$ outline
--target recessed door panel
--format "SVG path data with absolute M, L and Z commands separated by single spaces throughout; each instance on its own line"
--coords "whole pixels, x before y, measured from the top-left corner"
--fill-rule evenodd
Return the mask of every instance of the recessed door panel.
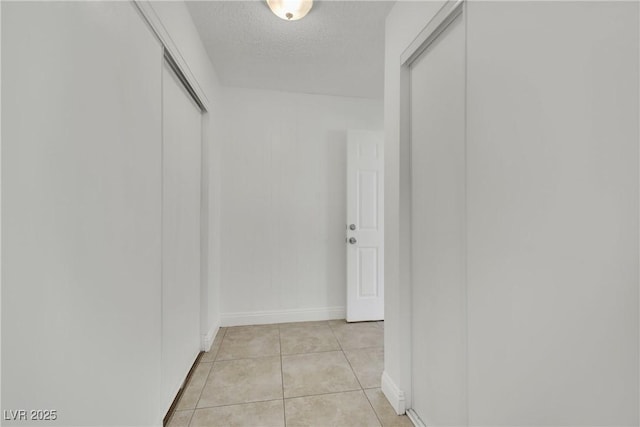
M 376 170 L 362 170 L 358 172 L 358 210 L 359 228 L 361 229 L 376 230 L 378 227 L 377 212 L 378 174 Z
M 378 249 L 374 247 L 375 248 L 360 248 L 358 252 L 358 293 L 359 297 L 376 297 L 378 294 L 378 280 L 377 276 L 378 256 Z

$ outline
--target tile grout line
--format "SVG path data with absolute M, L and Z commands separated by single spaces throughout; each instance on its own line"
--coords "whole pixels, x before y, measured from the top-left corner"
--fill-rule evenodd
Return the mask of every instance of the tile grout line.
M 344 354 L 344 348 L 343 350 L 342 345 L 340 341 L 337 337 L 334 330 L 333 329 L 329 323 L 329 327 L 334 337 L 338 343 L 341 352 L 342 351 Z
M 297 356 L 309 354 L 317 354 L 333 352 L 337 352 L 342 351 L 339 347 L 338 349 L 322 350 L 303 352 L 295 353 L 283 354 L 283 356 L 288 356 L 286 357 L 293 356 Z
M 326 350 L 313 351 L 296 353 L 280 354 L 282 356 L 299 356 L 309 354 L 316 354 L 342 351 L 342 349 L 338 349 Z M 248 360 L 259 359 L 267 357 L 274 357 L 278 355 L 273 354 L 271 355 L 263 355 L 252 357 L 245 357 L 229 359 L 223 359 L 217 360 L 214 362 L 225 362 L 239 360 Z M 346 351 L 359 350 L 369 350 L 383 348 L 379 346 L 375 347 L 370 347 L 353 349 L 349 349 Z M 202 362 L 205 363 L 214 363 L 212 362 Z
M 198 361 L 196 369 L 201 365 L 205 363 L 211 363 L 211 366 L 207 375 L 205 379 L 204 384 L 198 395 L 195 406 L 194 408 L 177 409 L 180 403 L 180 401 L 176 403 L 176 407 L 171 415 L 169 421 L 174 417 L 176 412 L 181 411 L 191 411 L 191 415 L 187 424 L 189 427 L 195 413 L 198 408 L 197 406 L 207 382 L 211 372 L 213 369 L 213 365 L 215 362 L 216 357 L 225 335 L 226 335 L 226 329 L 223 330 L 220 346 L 219 345 L 216 354 L 211 362 L 206 362 Z M 194 377 L 191 377 L 189 383 L 185 384 L 185 390 L 190 384 Z M 185 397 L 184 393 L 181 397 L 181 400 Z M 215 343 L 215 336 L 214 341 Z
M 189 377 L 188 382 L 184 384 L 184 386 L 180 400 L 176 403 L 169 420 L 171 420 L 176 412 L 181 411 L 195 411 L 197 408 L 198 399 L 199 400 L 211 370 L 213 366 L 213 362 L 202 362 L 200 358 L 197 363 L 194 367 L 193 374 Z M 179 409 L 180 404 L 185 397 L 187 388 L 194 382 L 195 372 L 204 364 L 211 364 L 209 370 L 205 379 L 205 383 L 200 391 L 196 400 L 196 407 L 190 408 Z M 190 425 L 190 420 L 189 422 L 187 425 Z
M 210 409 L 222 408 L 229 407 L 247 405 L 259 403 L 274 402 L 278 402 L 284 400 L 282 399 L 265 399 L 263 400 L 259 400 L 243 402 L 231 403 L 220 405 L 201 407 L 203 408 L 197 408 L 194 410 L 181 410 L 184 411 L 192 411 Z
M 195 415 L 195 411 L 203 408 L 197 408 L 205 388 L 213 371 L 214 365 L 221 347 L 224 341 L 224 337 L 226 336 L 227 329 L 225 328 L 223 332 L 221 337 L 220 344 L 213 359 L 211 363 L 211 367 L 205 379 L 203 387 L 200 391 L 194 408 L 188 426 L 190 426 L 194 415 Z M 215 337 L 214 340 L 215 342 Z
M 286 427 L 287 420 L 286 419 L 286 410 L 284 396 L 284 383 L 283 360 L 282 348 L 281 335 L 281 328 L 279 324 L 277 328 L 278 329 L 279 343 L 280 362 L 281 368 L 281 381 L 282 399 L 283 417 L 284 423 L 284 427 Z
M 343 349 L 342 354 L 343 352 L 343 356 L 346 360 L 351 370 L 359 385 L 361 390 L 364 390 L 364 388 L 361 383 L 359 378 L 352 365 L 351 362 L 344 351 Z
M 314 394 L 308 394 L 297 396 L 288 397 L 283 400 L 289 400 L 314 397 L 330 395 L 334 395 L 346 393 L 362 392 L 364 390 L 360 389 L 350 389 L 348 390 L 336 391 L 326 392 Z
M 351 389 L 349 390 L 327 392 L 315 394 L 308 394 L 297 396 L 288 397 L 283 399 L 268 399 L 234 403 L 226 404 L 222 405 L 208 406 L 200 408 L 196 408 L 196 410 L 212 409 L 217 408 L 237 406 L 258 403 L 273 402 L 290 400 L 322 396 L 333 395 L 337 395 L 346 393 L 365 392 L 361 389 Z M 188 410 L 180 410 L 183 411 L 196 411 L 190 409 Z M 376 390 L 376 388 L 366 389 L 367 390 Z
M 189 418 L 189 422 L 188 420 L 187 426 L 190 426 L 191 425 L 191 421 L 192 421 L 195 414 L 195 408 L 191 413 L 190 417 Z
M 180 410 L 183 411 L 189 411 L 193 412 L 197 410 L 211 409 L 218 408 L 236 406 L 258 403 L 271 402 L 291 400 L 298 399 L 314 397 L 332 395 L 336 395 L 345 393 L 364 392 L 364 390 L 360 389 L 349 389 L 351 390 L 334 391 L 330 392 L 326 392 L 315 394 L 308 394 L 297 396 L 288 397 L 283 399 L 269 399 L 259 400 L 244 402 L 233 403 L 221 405 L 209 406 L 194 409 Z M 376 387 L 371 389 L 365 389 L 368 390 L 376 390 Z
M 224 343 L 225 338 L 228 331 L 228 328 L 225 328 L 222 335 L 220 342 L 220 345 L 219 345 L 213 360 L 214 364 L 217 360 L 218 362 L 218 357 Z
M 345 352 L 345 351 L 332 328 L 330 328 L 340 347 L 344 357 L 347 361 L 351 369 L 353 374 L 357 381 L 360 386 L 360 391 L 364 396 L 366 400 L 369 404 L 373 412 L 381 427 L 383 426 L 383 423 L 368 397 L 352 365 Z
M 340 347 L 343 356 L 347 362 L 357 382 L 360 387 L 360 390 L 363 390 L 362 384 L 361 384 L 359 379 L 344 350 L 342 346 L 342 345 L 332 329 L 331 329 L 334 336 Z
M 263 355 L 252 357 L 244 357 L 240 358 L 224 359 L 216 360 L 214 363 L 232 362 L 237 361 L 241 361 L 254 360 L 267 358 L 272 357 L 277 357 L 280 355 L 278 354 L 266 354 L 268 355 Z M 213 363 L 211 362 L 204 362 L 207 363 Z
M 373 406 L 373 405 L 366 392 L 363 389 L 363 392 L 367 401 L 372 409 L 375 415 L 378 420 L 381 427 L 384 427 L 384 424 L 378 413 Z

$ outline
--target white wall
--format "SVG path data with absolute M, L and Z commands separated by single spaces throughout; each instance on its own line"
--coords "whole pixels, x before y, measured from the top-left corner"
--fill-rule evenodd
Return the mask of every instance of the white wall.
M 638 3 L 472 2 L 468 7 L 467 68 L 468 337 L 469 425 L 638 425 Z M 399 2 L 387 18 L 385 90 L 386 178 L 386 270 L 385 379 L 399 390 L 387 387 L 391 401 L 410 391 L 406 357 L 408 288 L 396 285 L 402 281 L 400 242 L 402 223 L 398 207 L 400 202 L 400 89 L 399 56 L 438 9 L 439 4 Z
M 58 409 L 58 425 L 160 425 L 164 413 L 160 405 L 160 299 L 161 81 L 162 53 L 160 44 L 133 5 L 128 2 L 2 3 L 2 119 L 5 125 L 2 129 L 2 409 Z M 218 121 L 221 107 L 216 76 L 183 2 L 161 2 L 151 6 L 207 97 L 209 109 L 204 128 L 207 142 L 203 167 L 208 171 L 205 202 L 210 206 L 206 223 L 211 235 L 205 246 L 208 251 L 208 280 L 204 283 L 202 331 L 211 338 L 219 323 L 220 183 Z
M 225 116 L 225 135 L 221 156 L 224 160 L 222 166 L 222 319 L 225 324 L 254 323 L 344 316 L 346 285 L 345 243 L 346 199 L 346 131 L 350 129 L 382 130 L 382 101 L 244 89 L 226 88 L 224 92 Z
M 639 38 L 638 2 L 508 3 L 470 3 L 468 11 L 468 266 L 469 414 L 472 425 L 638 425 L 638 153 L 639 135 L 638 82 Z
M 2 3 L 3 108 L 2 159 L 3 234 L 2 239 L 2 409 L 57 409 L 57 425 L 148 425 L 160 422 L 160 338 L 161 68 L 161 47 L 130 3 Z M 16 425 L 47 425 L 44 421 L 17 422 Z
M 400 268 L 401 260 L 409 260 L 410 254 L 400 251 L 400 239 L 401 227 L 409 222 L 408 216 L 400 219 L 400 79 L 400 56 L 442 4 L 438 2 L 398 2 L 389 13 L 386 22 L 385 51 L 385 95 L 384 99 L 385 143 L 385 327 L 385 355 L 384 366 L 385 372 L 383 382 L 385 394 L 398 412 L 404 412 L 404 403 L 411 400 L 410 376 L 407 368 L 411 362 L 409 342 L 410 336 L 410 313 L 411 297 L 409 288 L 401 286 L 403 272 Z M 407 174 L 404 179 L 409 179 Z

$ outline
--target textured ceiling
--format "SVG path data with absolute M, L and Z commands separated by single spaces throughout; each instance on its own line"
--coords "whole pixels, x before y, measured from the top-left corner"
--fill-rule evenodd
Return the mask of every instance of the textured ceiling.
M 312 9 L 306 17 L 298 21 L 287 22 L 275 16 L 264 1 L 190 1 L 187 5 L 209 55 L 223 85 L 231 86 L 357 97 L 382 98 L 383 92 L 384 58 L 384 19 L 394 3 L 385 1 L 315 1 Z

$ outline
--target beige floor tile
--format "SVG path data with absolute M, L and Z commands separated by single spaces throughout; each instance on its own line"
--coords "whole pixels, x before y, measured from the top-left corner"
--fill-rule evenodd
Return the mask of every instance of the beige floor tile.
M 220 328 L 213 342 L 211 347 L 208 351 L 204 353 L 200 360 L 202 362 L 214 362 L 218 352 L 222 341 L 226 331 L 226 328 Z
M 202 409 L 196 410 L 191 421 L 190 427 L 284 427 L 284 413 L 283 400 L 276 400 L 274 401 L 259 402 Z
M 359 348 L 382 347 L 384 344 L 384 330 L 376 325 L 374 322 L 350 323 L 344 323 L 330 322 L 331 327 L 343 350 L 355 349 Z
M 335 426 L 345 427 L 374 426 L 381 426 L 363 391 L 358 391 L 294 398 L 285 400 L 286 427 Z
M 178 411 L 174 412 L 168 422 L 166 427 L 188 427 L 191 419 L 194 412 L 193 410 L 186 410 L 184 411 Z
M 176 407 L 176 410 L 195 409 L 199 398 L 213 364 L 214 363 L 199 363 L 196 367 L 191 377 L 184 390 Z
M 297 326 L 292 325 L 280 328 L 280 341 L 282 354 L 294 354 L 315 352 L 340 350 L 340 347 L 332 331 L 326 323 L 325 324 L 303 325 L 298 324 Z
M 220 346 L 221 343 L 228 329 L 229 328 L 223 327 L 221 327 L 216 335 L 216 336 L 212 345 L 213 346 L 215 345 Z
M 203 387 L 207 380 L 211 369 L 214 363 L 208 363 L 200 362 L 195 368 L 191 376 L 187 385 L 192 385 L 200 387 Z
M 215 361 L 216 356 L 220 346 L 214 347 L 213 344 L 211 348 L 208 352 L 204 352 L 200 360 L 201 363 L 209 363 Z
M 226 333 L 231 332 L 232 334 L 239 333 L 255 333 L 259 331 L 270 329 L 278 329 L 280 324 L 266 324 L 264 325 L 250 325 L 238 326 L 226 327 Z
M 282 323 L 278 324 L 278 325 L 281 330 L 284 328 L 295 328 L 311 326 L 328 326 L 328 321 L 307 321 L 305 322 L 298 322 Z
M 235 360 L 215 362 L 211 372 L 202 392 L 197 408 L 209 407 L 278 399 L 282 399 L 282 377 L 280 356 L 271 357 Z
M 195 409 L 202 392 L 202 388 L 198 388 L 191 386 L 187 385 L 181 396 L 179 401 L 176 406 L 176 410 L 184 410 Z
M 314 353 L 282 356 L 282 367 L 284 383 L 284 394 L 285 398 L 343 391 L 356 390 L 360 387 L 345 357 L 341 351 L 332 352 Z
M 234 327 L 227 329 L 217 354 L 216 361 L 225 360 L 248 358 L 271 356 L 280 354 L 279 330 L 277 326 L 266 325 L 262 326 Z
M 370 348 L 349 350 L 345 350 L 344 352 L 363 389 L 380 387 L 381 377 L 384 367 L 384 350 L 381 346 L 380 348 Z
M 413 427 L 413 424 L 406 415 L 398 416 L 380 389 L 375 389 L 365 390 L 366 395 L 375 411 L 379 419 L 382 423 L 384 427 Z
M 333 320 L 329 320 L 328 323 L 331 327 L 343 325 L 347 324 L 347 323 L 345 319 L 337 319 Z

